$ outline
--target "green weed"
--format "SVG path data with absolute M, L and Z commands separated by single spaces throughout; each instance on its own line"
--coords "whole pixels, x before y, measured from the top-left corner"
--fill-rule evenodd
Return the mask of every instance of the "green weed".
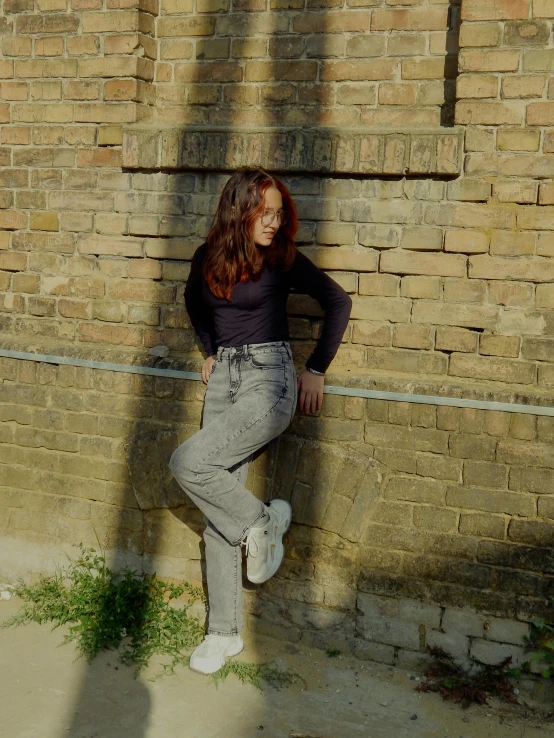
M 543 667 L 541 675 L 546 678 L 550 678 L 554 677 L 554 625 L 541 618 L 538 618 L 532 621 L 530 636 L 526 638 L 526 651 L 531 651 L 531 656 L 523 665 L 523 670 L 527 672 L 531 671 L 531 662 L 539 662 Z
M 514 686 L 510 678 L 513 674 L 509 667 L 511 660 L 510 656 L 497 665 L 488 665 L 478 662 L 474 658 L 474 668 L 467 669 L 455 663 L 452 657 L 441 648 L 428 646 L 427 650 L 434 659 L 425 672 L 425 681 L 417 686 L 416 690 L 422 692 L 439 692 L 445 700 L 451 700 L 466 708 L 473 704 L 487 704 L 489 697 L 494 696 L 509 702 L 517 701 L 514 691 Z
M 65 567 L 56 566 L 53 576 L 40 575 L 36 584 L 27 585 L 20 579 L 13 588 L 13 594 L 23 601 L 21 610 L 0 624 L 2 628 L 34 622 L 41 623 L 52 622 L 55 628 L 66 624 L 69 628 L 62 643 L 74 642 L 80 655 L 90 663 L 98 653 L 107 650 L 116 650 L 122 663 L 135 666 L 135 679 L 155 655 L 170 659 L 152 679 L 174 672 L 177 665 L 188 665 L 189 657 L 186 653 L 199 644 L 204 636 L 204 629 L 198 617 L 189 613 L 191 606 L 200 601 L 207 610 L 207 601 L 203 590 L 186 582 L 176 585 L 157 579 L 155 574 L 140 574 L 126 567 L 116 573 L 108 567 L 104 556 L 79 544 L 80 555 L 74 559 L 68 556 L 69 564 Z M 216 684 L 233 672 L 242 682 L 249 682 L 260 688 L 262 679 L 274 686 L 281 686 L 302 678 L 290 672 L 282 672 L 266 664 L 258 665 L 231 660 L 213 677 Z M 179 608 L 171 603 L 182 597 Z

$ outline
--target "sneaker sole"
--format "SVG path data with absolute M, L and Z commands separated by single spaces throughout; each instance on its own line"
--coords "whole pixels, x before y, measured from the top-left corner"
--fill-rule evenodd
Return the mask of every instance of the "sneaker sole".
M 205 671 L 198 668 L 194 668 L 189 662 L 189 668 L 194 672 L 206 675 L 212 674 L 218 672 L 224 665 L 226 657 L 227 658 L 233 657 L 240 654 L 244 649 L 244 644 L 245 643 L 241 642 L 240 648 L 231 652 L 226 654 L 220 666 L 213 670 L 209 671 Z
M 288 502 L 287 504 L 289 513 L 284 522 L 284 526 L 281 532 L 278 533 L 279 539 L 276 545 L 276 554 L 273 567 L 269 570 L 263 578 L 255 577 L 247 577 L 249 581 L 256 584 L 260 584 L 264 583 L 274 576 L 280 567 L 284 556 L 284 548 L 282 538 L 289 528 L 290 528 L 292 516 L 292 508 Z

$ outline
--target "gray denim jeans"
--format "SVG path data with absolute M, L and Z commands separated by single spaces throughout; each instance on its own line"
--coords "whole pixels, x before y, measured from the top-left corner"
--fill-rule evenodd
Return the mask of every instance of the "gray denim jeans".
M 209 633 L 228 635 L 239 633 L 243 627 L 242 604 L 242 550 L 240 545 L 251 526 L 264 516 L 267 507 L 244 486 L 249 464 L 254 453 L 283 432 L 291 422 L 296 408 L 297 396 L 296 374 L 288 341 L 279 341 L 228 348 L 219 348 L 214 366 L 208 382 L 204 405 L 202 429 L 178 447 L 172 454 L 169 465 L 178 483 L 204 514 L 207 525 L 204 534 L 207 582 L 209 602 Z

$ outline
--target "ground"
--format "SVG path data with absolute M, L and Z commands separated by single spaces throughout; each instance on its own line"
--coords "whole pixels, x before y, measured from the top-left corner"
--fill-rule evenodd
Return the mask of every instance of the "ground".
M 135 680 L 132 669 L 120 664 L 112 651 L 103 653 L 89 666 L 77 653 L 73 644 L 61 645 L 66 628 L 51 629 L 50 624 L 34 624 L 0 630 L 0 691 L 2 698 L 0 725 L 1 738 L 261 738 L 443 738 L 554 738 L 554 723 L 540 714 L 495 704 L 490 707 L 472 707 L 465 711 L 433 694 L 416 693 L 418 674 L 344 656 L 331 658 L 323 651 L 259 637 L 246 641 L 246 650 L 239 658 L 252 661 L 274 660 L 305 677 L 307 689 L 299 682 L 279 690 L 266 686 L 263 692 L 250 685 L 243 685 L 232 675 L 216 688 L 210 679 L 179 666 L 175 675 L 148 680 L 159 671 L 159 664 Z M 20 600 L 0 601 L 0 622 L 19 610 Z

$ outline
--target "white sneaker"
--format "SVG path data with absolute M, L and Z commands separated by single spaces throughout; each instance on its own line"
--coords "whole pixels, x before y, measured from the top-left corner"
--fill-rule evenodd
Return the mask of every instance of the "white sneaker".
M 243 650 L 244 646 L 242 639 L 240 635 L 225 636 L 214 634 L 208 634 L 200 645 L 195 649 L 190 658 L 189 665 L 192 670 L 205 674 L 211 674 L 221 669 L 225 662 L 225 658 L 237 655 Z
M 284 554 L 284 549 L 282 541 L 283 536 L 290 526 L 292 514 L 292 509 L 289 503 L 283 500 L 277 499 L 271 501 L 268 508 L 269 522 L 263 527 L 252 527 L 246 536 L 247 570 L 247 577 L 252 583 L 260 584 L 270 579 L 277 571 L 281 565 Z

